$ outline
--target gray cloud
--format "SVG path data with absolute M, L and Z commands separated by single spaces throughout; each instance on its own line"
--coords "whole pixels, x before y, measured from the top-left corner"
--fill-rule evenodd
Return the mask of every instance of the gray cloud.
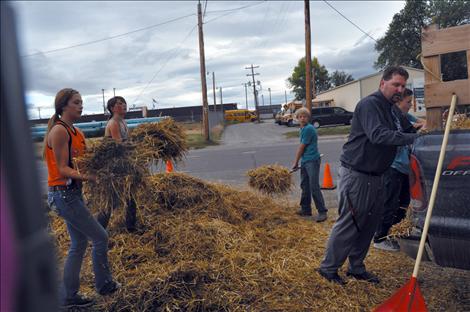
M 27 89 L 30 94 L 40 94 L 44 97 L 30 96 L 30 102 L 37 106 L 51 105 L 42 102 L 63 87 L 68 86 L 78 89 L 90 100 L 86 107 L 87 111 L 100 111 L 101 88 L 106 89 L 107 98 L 114 87 L 121 94 L 138 105 L 145 104 L 151 105 L 151 99 L 156 97 L 162 106 L 201 105 L 201 93 L 197 29 L 183 42 L 188 33 L 197 24 L 197 16 L 193 16 L 155 28 L 98 43 L 57 52 L 23 58 Z M 216 73 L 217 86 L 224 87 L 224 102 L 239 102 L 244 106 L 245 98 L 243 83 L 248 81 L 246 66 L 250 64 L 259 65 L 257 80 L 262 80 L 265 103 L 269 96 L 266 88 L 271 87 L 273 102 L 284 102 L 285 79 L 290 76 L 299 58 L 304 55 L 303 1 L 270 1 L 223 16 L 226 12 L 211 12 L 255 4 L 256 2 L 240 1 L 236 2 L 208 1 L 204 28 L 207 71 Z M 20 49 L 23 55 L 42 51 L 46 51 L 115 35 L 167 21 L 177 17 L 196 13 L 196 1 L 89 2 L 66 1 L 36 2 L 21 1 L 12 3 L 18 15 Z M 373 72 L 373 63 L 376 57 L 372 42 L 324 3 L 313 1 L 311 6 L 312 44 L 313 54 L 330 70 L 343 70 L 353 74 L 355 78 Z M 403 6 L 403 2 L 333 2 L 334 6 L 376 37 L 384 33 L 390 20 Z M 207 81 L 211 96 L 212 82 L 209 74 Z

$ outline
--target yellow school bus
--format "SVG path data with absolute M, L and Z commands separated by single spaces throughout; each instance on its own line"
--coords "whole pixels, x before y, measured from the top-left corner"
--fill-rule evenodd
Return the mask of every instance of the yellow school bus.
M 240 109 L 238 110 L 228 110 L 224 112 L 224 117 L 226 121 L 241 122 L 245 122 L 256 121 L 256 116 L 255 112 L 244 109 Z

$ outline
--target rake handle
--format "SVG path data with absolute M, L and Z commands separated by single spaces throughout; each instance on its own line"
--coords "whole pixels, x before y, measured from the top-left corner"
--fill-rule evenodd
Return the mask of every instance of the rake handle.
M 433 183 L 428 209 L 426 215 L 425 221 L 417 255 L 413 272 L 412 276 L 417 278 L 420 264 L 421 262 L 429 227 L 433 208 L 434 206 L 439 182 L 444 159 L 452 120 L 457 100 L 457 96 L 453 94 L 448 116 L 444 133 L 443 141 L 441 147 L 437 166 Z

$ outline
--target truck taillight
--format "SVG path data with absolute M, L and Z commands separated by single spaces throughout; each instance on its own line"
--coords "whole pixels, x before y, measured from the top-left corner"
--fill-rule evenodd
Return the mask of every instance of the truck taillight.
M 410 160 L 410 177 L 409 175 L 411 202 L 412 206 L 415 211 L 420 211 L 426 209 L 427 205 L 423 181 L 421 174 L 420 166 L 419 162 L 414 155 L 411 155 Z

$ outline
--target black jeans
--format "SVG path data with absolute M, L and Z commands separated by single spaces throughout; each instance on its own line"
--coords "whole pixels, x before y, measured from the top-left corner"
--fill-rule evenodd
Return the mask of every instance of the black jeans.
M 410 203 L 409 180 L 408 176 L 393 168 L 389 168 L 385 174 L 384 179 L 384 185 L 385 197 L 384 208 L 382 218 L 379 224 L 374 237 L 374 242 L 377 243 L 383 241 L 388 234 L 391 227 L 395 224 L 400 222 L 406 215 L 406 209 Z
M 132 197 L 127 203 L 125 221 L 127 230 L 135 230 L 136 226 L 136 203 Z M 102 225 L 102 227 L 106 229 L 109 223 L 110 218 L 113 210 L 117 209 L 119 206 L 119 199 L 114 195 L 112 209 L 105 211 L 100 211 L 96 217 L 98 222 Z

